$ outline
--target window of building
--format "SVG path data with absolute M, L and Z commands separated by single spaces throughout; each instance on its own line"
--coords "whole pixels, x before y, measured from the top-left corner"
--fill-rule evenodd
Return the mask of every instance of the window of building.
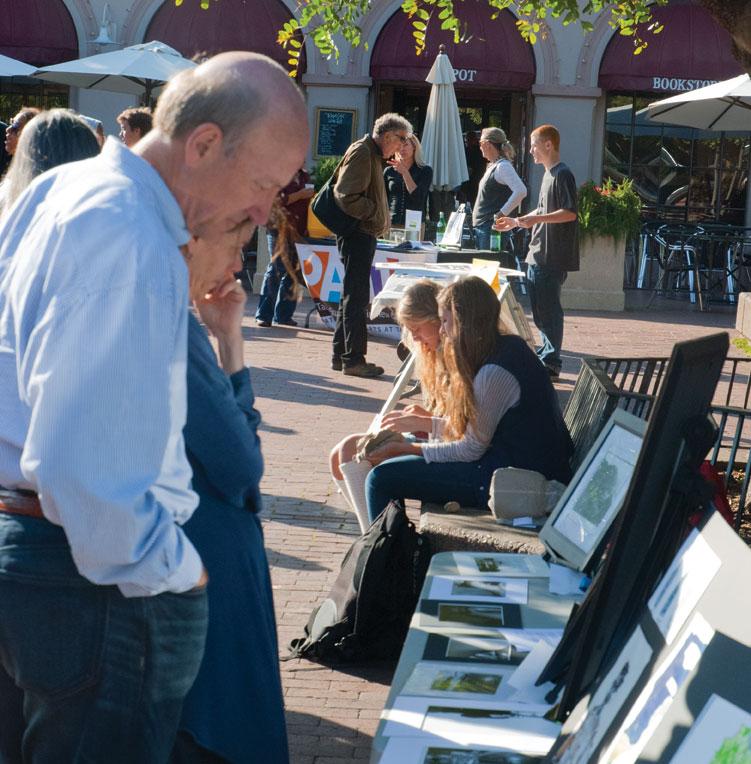
M 0 120 L 8 123 L 17 112 L 24 106 L 34 106 L 42 109 L 59 108 L 67 108 L 69 104 L 69 87 L 27 78 L 13 78 L 0 81 Z
M 751 149 L 751 132 L 727 133 L 661 125 L 649 121 L 646 116 L 646 106 L 655 99 L 654 94 L 608 94 L 607 102 L 604 149 L 603 176 L 617 181 L 625 177 L 633 178 L 635 190 L 643 197 L 645 216 L 669 220 L 691 222 L 721 222 L 744 225 Z

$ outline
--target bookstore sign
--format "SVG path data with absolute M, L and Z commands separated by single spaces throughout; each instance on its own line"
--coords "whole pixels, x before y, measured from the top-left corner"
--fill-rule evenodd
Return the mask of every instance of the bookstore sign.
M 654 76 L 652 79 L 652 90 L 657 91 L 682 92 L 690 91 L 710 85 L 715 84 L 719 80 L 707 79 L 695 79 L 671 77 L 659 76 Z

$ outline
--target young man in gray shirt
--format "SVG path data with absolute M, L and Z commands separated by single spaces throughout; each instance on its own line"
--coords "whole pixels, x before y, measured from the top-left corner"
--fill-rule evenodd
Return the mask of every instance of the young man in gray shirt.
M 569 271 L 579 271 L 579 259 L 576 181 L 571 171 L 560 159 L 560 134 L 553 125 L 542 125 L 531 132 L 530 153 L 535 163 L 544 165 L 545 171 L 541 185 L 537 209 L 519 218 L 502 217 L 497 220 L 495 228 L 503 231 L 518 227 L 531 228 L 532 232 L 526 261 L 528 265 L 527 276 L 534 321 L 541 335 L 542 344 L 536 353 L 553 379 L 558 379 L 562 365 L 561 352 L 563 336 L 563 311 L 560 299 L 561 289 Z

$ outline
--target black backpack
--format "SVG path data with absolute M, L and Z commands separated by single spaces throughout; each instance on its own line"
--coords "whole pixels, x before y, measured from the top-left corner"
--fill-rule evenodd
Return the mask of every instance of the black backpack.
M 289 658 L 302 657 L 323 663 L 349 662 L 372 659 L 393 659 L 399 656 L 418 599 L 430 558 L 427 541 L 418 533 L 400 504 L 391 502 L 365 533 L 351 546 L 343 560 L 339 574 L 326 600 L 313 611 L 305 628 L 305 636 L 291 641 Z

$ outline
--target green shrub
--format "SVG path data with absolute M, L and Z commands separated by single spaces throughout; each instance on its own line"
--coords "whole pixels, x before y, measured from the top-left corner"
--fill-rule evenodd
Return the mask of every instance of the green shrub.
M 585 236 L 610 236 L 618 240 L 626 239 L 637 234 L 640 227 L 641 198 L 634 190 L 631 179 L 625 179 L 616 185 L 610 178 L 601 186 L 597 186 L 590 180 L 580 187 L 578 195 L 578 216 L 580 233 Z
M 324 185 L 334 172 L 341 158 L 340 156 L 328 156 L 320 158 L 313 168 L 312 177 L 316 192 Z

